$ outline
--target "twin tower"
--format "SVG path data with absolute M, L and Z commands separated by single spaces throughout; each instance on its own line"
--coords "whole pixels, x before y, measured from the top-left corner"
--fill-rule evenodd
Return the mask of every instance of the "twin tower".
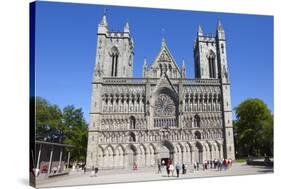
M 117 32 L 109 31 L 109 27 L 107 22 L 106 15 L 103 15 L 102 20 L 98 26 L 97 41 L 96 63 L 95 68 L 95 76 L 102 77 L 111 77 L 132 78 L 133 76 L 134 41 L 130 33 L 130 29 L 127 21 L 122 32 Z M 195 76 L 196 79 L 207 79 L 212 78 L 216 79 L 221 78 L 223 82 L 228 82 L 228 71 L 226 57 L 225 33 L 222 25 L 220 21 L 218 21 L 216 32 L 216 35 L 204 35 L 201 26 L 199 25 L 197 33 L 197 37 L 194 44 L 194 54 Z M 146 60 L 144 60 L 143 69 L 143 78 L 159 78 L 163 72 L 171 72 L 175 78 L 186 78 L 186 70 L 184 60 L 181 68 L 180 70 L 176 64 L 174 68 L 160 68 L 157 64 L 158 68 L 152 65 L 149 69 Z M 165 40 L 163 38 L 161 48 L 167 47 Z M 170 57 L 171 55 L 169 51 Z
M 87 167 L 95 166 L 106 169 L 110 168 L 127 168 L 136 163 L 141 167 L 157 166 L 157 162 L 170 159 L 174 162 L 191 164 L 195 162 L 200 162 L 217 158 L 228 158 L 235 159 L 232 120 L 232 114 L 229 75 L 228 71 L 225 38 L 225 34 L 222 24 L 218 21 L 216 35 L 205 35 L 199 25 L 193 50 L 194 52 L 195 78 L 186 78 L 186 68 L 183 60 L 181 68 L 177 64 L 169 49 L 165 39 L 162 39 L 160 50 L 151 64 L 143 63 L 143 78 L 133 78 L 134 43 L 130 31 L 129 24 L 126 23 L 122 32 L 110 32 L 105 14 L 102 19 L 98 26 L 96 60 L 92 85 L 92 93 L 88 139 L 87 162 Z

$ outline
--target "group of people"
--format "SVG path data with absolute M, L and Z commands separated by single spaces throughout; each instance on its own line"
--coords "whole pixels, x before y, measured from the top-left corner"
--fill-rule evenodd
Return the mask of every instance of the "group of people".
M 180 173 L 181 169 L 182 170 L 182 174 L 186 174 L 186 165 L 184 164 L 180 165 L 179 163 L 176 163 L 175 167 L 172 162 L 173 161 L 169 159 L 167 162 L 163 161 L 162 162 L 158 164 L 158 173 L 162 173 L 162 168 L 164 168 L 165 166 L 167 173 L 168 177 L 173 176 L 174 176 L 174 172 L 176 171 L 176 176 L 179 177 Z
M 197 162 L 199 161 L 193 163 L 194 170 L 200 171 L 200 167 L 201 165 L 203 170 L 212 169 L 217 169 L 218 171 L 230 169 L 232 165 L 232 160 L 230 159 L 216 159 L 216 158 L 213 160 L 206 160 L 201 163 Z M 176 172 L 176 176 L 179 177 L 181 170 L 182 172 L 182 174 L 186 174 L 187 170 L 187 168 L 186 164 L 182 164 L 176 163 L 175 166 L 170 158 L 169 160 L 165 162 L 164 160 L 158 164 L 158 174 L 163 172 L 162 171 L 162 170 L 165 166 L 167 173 L 168 177 L 173 176 L 174 176 L 174 172 Z
M 227 170 L 227 169 L 231 168 L 232 164 L 232 160 L 230 159 L 216 159 L 216 158 L 213 160 L 207 160 L 203 161 L 202 166 L 203 170 L 206 170 L 210 168 L 211 169 L 217 169 L 219 171 L 223 170 Z M 199 162 L 194 162 L 194 170 L 199 170 L 200 165 Z
M 91 172 L 90 176 L 92 176 L 90 177 L 97 176 L 98 171 L 99 171 L 98 167 L 96 167 L 92 166 L 91 171 Z M 84 169 L 84 175 L 86 172 L 86 166 Z

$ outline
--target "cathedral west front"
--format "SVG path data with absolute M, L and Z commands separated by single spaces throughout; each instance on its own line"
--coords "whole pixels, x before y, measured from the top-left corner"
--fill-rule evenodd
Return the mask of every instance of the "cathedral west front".
M 87 168 L 94 166 L 102 169 L 131 168 L 135 162 L 139 167 L 152 167 L 163 161 L 170 159 L 175 163 L 180 163 L 190 164 L 207 160 L 226 158 L 235 159 L 232 120 L 232 114 L 229 75 L 227 60 L 225 34 L 222 24 L 219 20 L 215 35 L 205 35 L 199 25 L 193 50 L 194 56 L 195 78 L 187 78 L 185 65 L 184 61 L 178 65 L 172 55 L 164 38 L 159 45 L 159 51 L 152 63 L 144 60 L 141 78 L 133 78 L 134 42 L 130 32 L 129 23 L 125 24 L 123 32 L 111 32 L 104 14 L 98 27 L 97 38 L 96 57 L 92 83 L 92 91 L 90 117 L 90 121 L 88 129 Z

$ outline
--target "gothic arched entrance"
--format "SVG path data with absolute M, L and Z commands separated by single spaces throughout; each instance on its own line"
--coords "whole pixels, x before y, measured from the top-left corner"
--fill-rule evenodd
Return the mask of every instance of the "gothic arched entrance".
M 129 145 L 127 150 L 127 154 L 128 166 L 129 168 L 133 167 L 134 163 L 137 163 L 137 150 L 135 146 L 133 145 Z
M 198 141 L 195 145 L 195 147 L 194 154 L 195 152 L 194 156 L 195 156 L 194 158 L 196 159 L 193 161 L 201 163 L 203 162 L 203 145 L 199 142 Z
M 167 161 L 173 161 L 174 157 L 174 148 L 171 142 L 169 141 L 162 141 L 160 147 L 159 152 L 159 156 L 161 163 L 164 161 L 165 165 L 169 162 Z

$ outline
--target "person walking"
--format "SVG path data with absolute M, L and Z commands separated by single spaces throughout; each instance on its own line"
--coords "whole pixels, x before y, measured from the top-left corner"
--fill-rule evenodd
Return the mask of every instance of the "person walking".
M 173 176 L 174 170 L 174 165 L 171 163 L 169 167 L 169 172 L 171 176 Z
M 133 170 L 137 170 L 138 168 L 138 166 L 136 162 L 134 162 L 133 165 Z
M 162 173 L 161 168 L 161 163 L 158 163 L 158 174 L 161 173 Z
M 168 177 L 169 177 L 170 173 L 169 168 L 169 163 L 167 161 L 166 168 L 166 169 Z
M 179 164 L 177 162 L 176 167 L 176 171 L 177 177 L 179 177 L 180 169 L 181 169 Z
M 186 167 L 184 163 L 182 165 L 182 174 L 186 174 Z
M 194 170 L 198 169 L 197 168 L 197 164 L 198 163 L 194 162 Z
M 229 168 L 233 167 L 232 166 L 232 159 L 229 159 L 228 162 L 229 164 Z
M 95 170 L 95 175 L 96 177 L 99 170 L 98 167 L 96 167 Z
M 216 169 L 218 164 L 218 161 L 215 157 L 214 162 L 214 169 Z
M 94 175 L 94 166 L 92 166 L 91 171 L 91 172 L 90 176 L 93 177 Z

